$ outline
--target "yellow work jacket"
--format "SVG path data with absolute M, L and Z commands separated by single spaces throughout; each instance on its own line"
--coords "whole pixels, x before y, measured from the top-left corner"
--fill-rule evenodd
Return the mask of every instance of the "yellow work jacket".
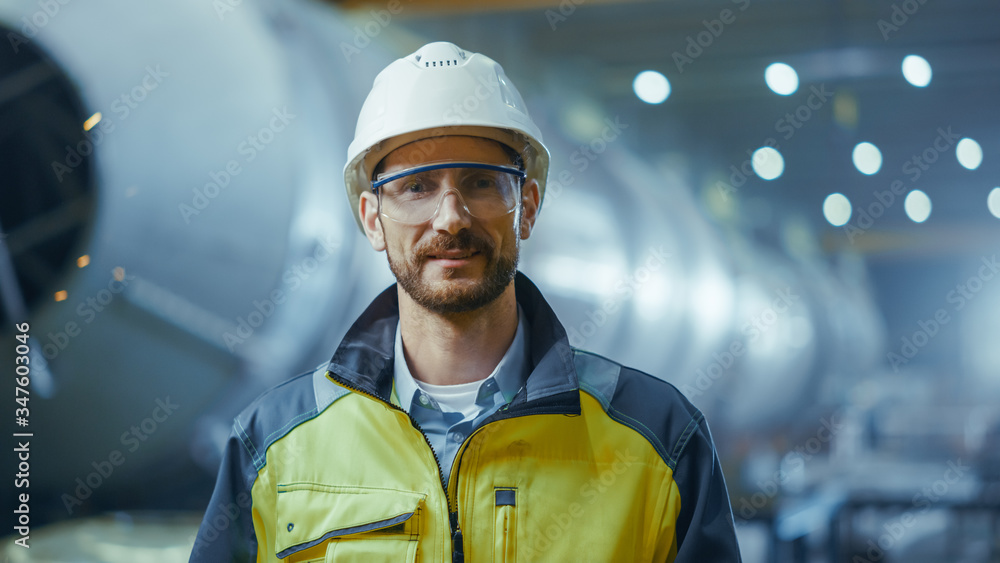
M 534 284 L 518 272 L 514 290 L 529 323 L 531 371 L 517 395 L 466 438 L 454 460 L 449 483 L 443 483 L 437 457 L 422 431 L 405 411 L 390 402 L 393 373 L 393 343 L 399 312 L 395 285 L 381 294 L 352 326 L 329 363 L 267 391 L 235 419 L 214 492 L 191 553 L 191 562 L 460 562 L 732 562 L 740 560 L 729 501 L 715 448 L 705 418 L 670 383 L 570 346 L 564 330 Z

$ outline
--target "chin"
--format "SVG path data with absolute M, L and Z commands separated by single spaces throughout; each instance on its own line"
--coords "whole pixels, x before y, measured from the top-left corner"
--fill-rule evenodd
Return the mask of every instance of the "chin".
M 442 300 L 453 300 L 470 299 L 476 294 L 482 291 L 485 283 L 481 276 L 472 277 L 464 276 L 455 273 L 442 279 L 430 280 L 426 280 L 424 286 L 426 294 L 433 295 Z

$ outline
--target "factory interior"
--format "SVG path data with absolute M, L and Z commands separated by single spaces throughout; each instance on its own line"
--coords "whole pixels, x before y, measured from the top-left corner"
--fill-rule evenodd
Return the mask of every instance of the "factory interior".
M 523 243 L 519 268 L 538 286 L 561 320 L 572 345 L 613 359 L 674 384 L 708 419 L 724 472 L 743 562 L 1000 563 L 1000 6 L 994 0 L 324 0 L 227 0 L 132 3 L 104 0 L 0 0 L 1 161 L 9 176 L 0 192 L 0 362 L 7 384 L 9 418 L 1 442 L 5 508 L 0 544 L 3 562 L 186 562 L 212 491 L 234 417 L 263 392 L 328 360 L 347 330 L 372 299 L 395 282 L 383 256 L 360 234 L 344 194 L 344 163 L 361 106 L 380 69 L 431 41 L 447 41 L 496 60 L 520 91 L 551 155 L 546 192 L 534 232 Z M 30 360 L 30 385 L 16 366 L 24 349 Z M 16 453 L 30 432 L 30 461 Z M 30 529 L 30 550 L 17 543 Z

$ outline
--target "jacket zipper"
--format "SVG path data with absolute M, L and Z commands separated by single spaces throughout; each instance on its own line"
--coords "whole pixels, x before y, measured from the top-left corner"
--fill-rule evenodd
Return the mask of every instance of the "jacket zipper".
M 454 475 L 458 473 L 461 463 L 462 456 L 466 446 L 477 433 L 489 424 L 512 418 L 516 418 L 538 414 L 575 414 L 555 411 L 550 408 L 538 408 L 524 407 L 516 408 L 511 412 L 511 402 L 503 405 L 494 413 L 482 421 L 478 427 L 467 437 L 457 452 L 455 460 L 457 464 L 453 466 L 452 474 Z M 446 498 L 450 498 L 446 490 Z M 449 504 L 449 512 L 452 508 Z M 456 503 L 456 513 L 457 511 L 457 501 Z
M 453 563 L 460 563 L 464 561 L 464 552 L 462 542 L 462 533 L 458 524 L 457 501 L 455 505 L 455 511 L 451 510 L 452 504 L 448 490 L 448 485 L 444 479 L 441 463 L 437 453 L 426 434 L 412 415 L 408 412 L 389 401 L 384 400 L 338 378 L 336 383 L 355 392 L 387 405 L 393 409 L 406 414 L 413 427 L 418 430 L 430 449 L 435 460 L 438 471 L 439 482 L 442 486 L 445 496 L 449 514 L 449 523 L 453 548 L 452 557 Z
M 443 489 L 448 509 L 452 543 L 452 563 L 464 563 L 463 537 L 458 520 L 458 514 L 457 497 L 452 511 L 452 498 L 449 493 L 448 483 L 444 479 L 441 463 L 437 453 L 426 434 L 410 413 L 392 403 L 359 388 L 337 377 L 336 383 L 353 391 L 377 401 L 407 415 L 413 427 L 418 430 L 433 454 L 437 466 L 439 479 Z M 553 414 L 552 408 L 521 408 L 510 411 L 511 404 L 507 403 L 499 408 L 497 412 L 488 417 L 466 438 L 456 454 L 455 462 L 453 463 L 452 474 L 456 479 L 461 463 L 462 454 L 473 436 L 489 424 L 506 419 L 535 414 Z

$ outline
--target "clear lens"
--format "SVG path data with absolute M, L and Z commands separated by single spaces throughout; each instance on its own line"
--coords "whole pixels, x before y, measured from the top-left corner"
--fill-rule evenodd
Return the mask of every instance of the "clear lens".
M 511 167 L 480 163 L 458 162 L 438 162 L 401 171 L 379 174 L 372 186 L 379 195 L 382 214 L 391 219 L 401 223 L 416 224 L 430 220 L 437 212 L 446 194 L 455 192 L 467 213 L 481 219 L 490 219 L 510 213 L 516 208 L 520 193 L 521 181 L 525 176 L 524 171 Z

